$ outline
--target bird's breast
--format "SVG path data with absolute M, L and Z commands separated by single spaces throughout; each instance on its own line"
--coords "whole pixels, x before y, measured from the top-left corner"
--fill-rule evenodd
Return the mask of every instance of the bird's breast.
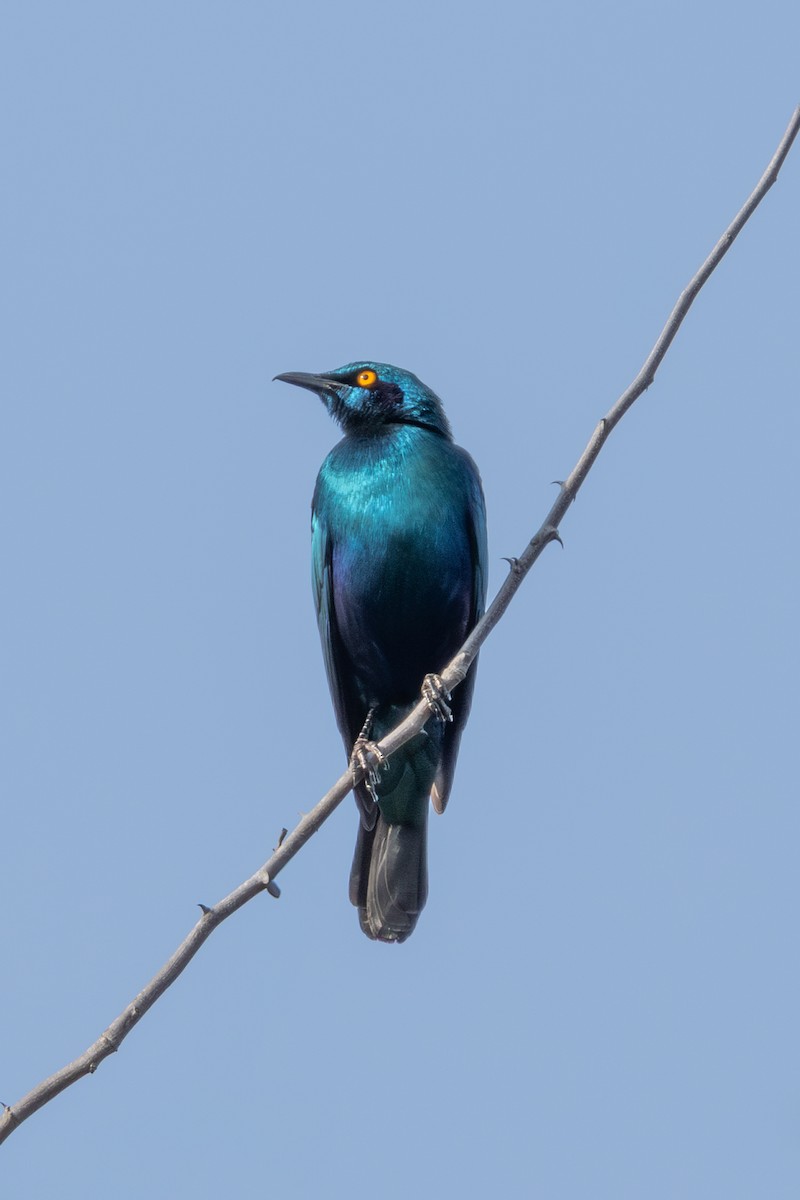
M 468 499 L 463 469 L 453 446 L 437 435 L 415 430 L 417 435 L 373 445 L 357 445 L 347 437 L 331 454 L 321 470 L 314 506 L 325 521 L 331 546 L 332 596 L 336 623 L 345 649 L 365 692 L 379 699 L 410 700 L 417 693 L 424 672 L 440 669 L 462 642 L 470 619 L 473 563 L 466 518 Z

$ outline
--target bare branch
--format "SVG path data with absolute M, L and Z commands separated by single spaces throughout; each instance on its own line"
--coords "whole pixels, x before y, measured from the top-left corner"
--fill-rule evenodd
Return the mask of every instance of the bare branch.
M 652 381 L 693 301 L 775 180 L 800 128 L 800 110 L 798 106 L 760 182 L 681 295 L 640 372 L 595 429 L 587 445 L 542 524 L 519 558 L 510 560 L 510 571 L 488 611 L 440 676 L 448 690 L 453 690 L 464 678 L 479 649 L 503 615 L 521 583 L 546 546 L 559 538 L 558 528 L 613 428 Z M 201 905 L 204 914 L 163 967 L 103 1033 L 82 1055 L 40 1083 L 13 1106 L 4 1106 L 0 1120 L 0 1142 L 4 1141 L 23 1121 L 80 1078 L 94 1072 L 103 1059 L 118 1049 L 123 1039 L 181 973 L 217 926 L 263 890 L 276 897 L 281 893 L 273 880 L 316 832 L 364 774 L 348 770 L 287 837 L 285 829 L 271 858 L 253 875 L 212 908 Z M 431 715 L 426 701 L 421 700 L 407 717 L 377 745 L 386 758 L 421 730 Z

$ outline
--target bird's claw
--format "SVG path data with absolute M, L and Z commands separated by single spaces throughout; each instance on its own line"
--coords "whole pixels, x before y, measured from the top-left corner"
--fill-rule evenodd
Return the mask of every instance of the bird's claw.
M 452 698 L 451 694 L 445 687 L 441 678 L 438 674 L 427 674 L 424 679 L 422 687 L 422 696 L 431 712 L 440 722 L 453 722 L 453 714 L 449 703 Z
M 386 759 L 376 742 L 370 740 L 362 734 L 354 744 L 350 761 L 351 770 L 354 774 L 359 770 L 363 772 L 365 785 L 373 801 L 378 802 L 377 787 L 382 769 L 388 766 Z

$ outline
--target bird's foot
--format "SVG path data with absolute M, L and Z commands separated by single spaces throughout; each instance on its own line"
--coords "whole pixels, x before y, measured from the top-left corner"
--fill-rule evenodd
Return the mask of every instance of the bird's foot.
M 385 765 L 389 769 L 385 757 L 379 748 L 377 743 L 368 739 L 362 732 L 354 744 L 350 760 L 350 768 L 354 774 L 359 770 L 363 771 L 365 785 L 373 801 L 378 802 L 377 788 L 380 778 L 380 774 Z
M 453 714 L 449 703 L 452 698 L 451 694 L 445 687 L 441 678 L 438 674 L 429 674 L 424 677 L 422 688 L 422 696 L 431 712 L 440 722 L 453 722 Z
M 373 801 L 378 804 L 377 785 L 380 779 L 380 772 L 384 766 L 388 769 L 385 757 L 375 742 L 370 740 L 375 708 L 369 710 L 361 731 L 354 744 L 351 754 L 350 763 L 351 771 L 355 772 L 360 769 L 364 774 L 364 781 L 367 789 Z

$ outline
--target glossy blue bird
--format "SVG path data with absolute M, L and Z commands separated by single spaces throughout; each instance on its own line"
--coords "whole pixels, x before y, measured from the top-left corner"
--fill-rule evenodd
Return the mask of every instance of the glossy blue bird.
M 355 362 L 323 374 L 287 373 L 276 378 L 315 392 L 345 433 L 320 468 L 312 503 L 312 564 L 313 590 L 325 664 L 337 722 L 350 760 L 367 767 L 370 773 L 356 788 L 361 820 L 350 880 L 350 899 L 358 909 L 362 929 L 372 939 L 401 943 L 412 933 L 427 897 L 427 812 L 430 798 L 437 812 L 443 812 L 451 790 L 459 743 L 469 712 L 475 679 L 475 664 L 452 698 L 442 693 L 437 674 L 455 654 L 484 611 L 487 561 L 485 508 L 479 473 L 471 457 L 454 443 L 440 399 L 411 373 L 385 363 Z M 424 729 L 383 765 L 373 745 L 419 702 L 421 687 L 433 712 Z

